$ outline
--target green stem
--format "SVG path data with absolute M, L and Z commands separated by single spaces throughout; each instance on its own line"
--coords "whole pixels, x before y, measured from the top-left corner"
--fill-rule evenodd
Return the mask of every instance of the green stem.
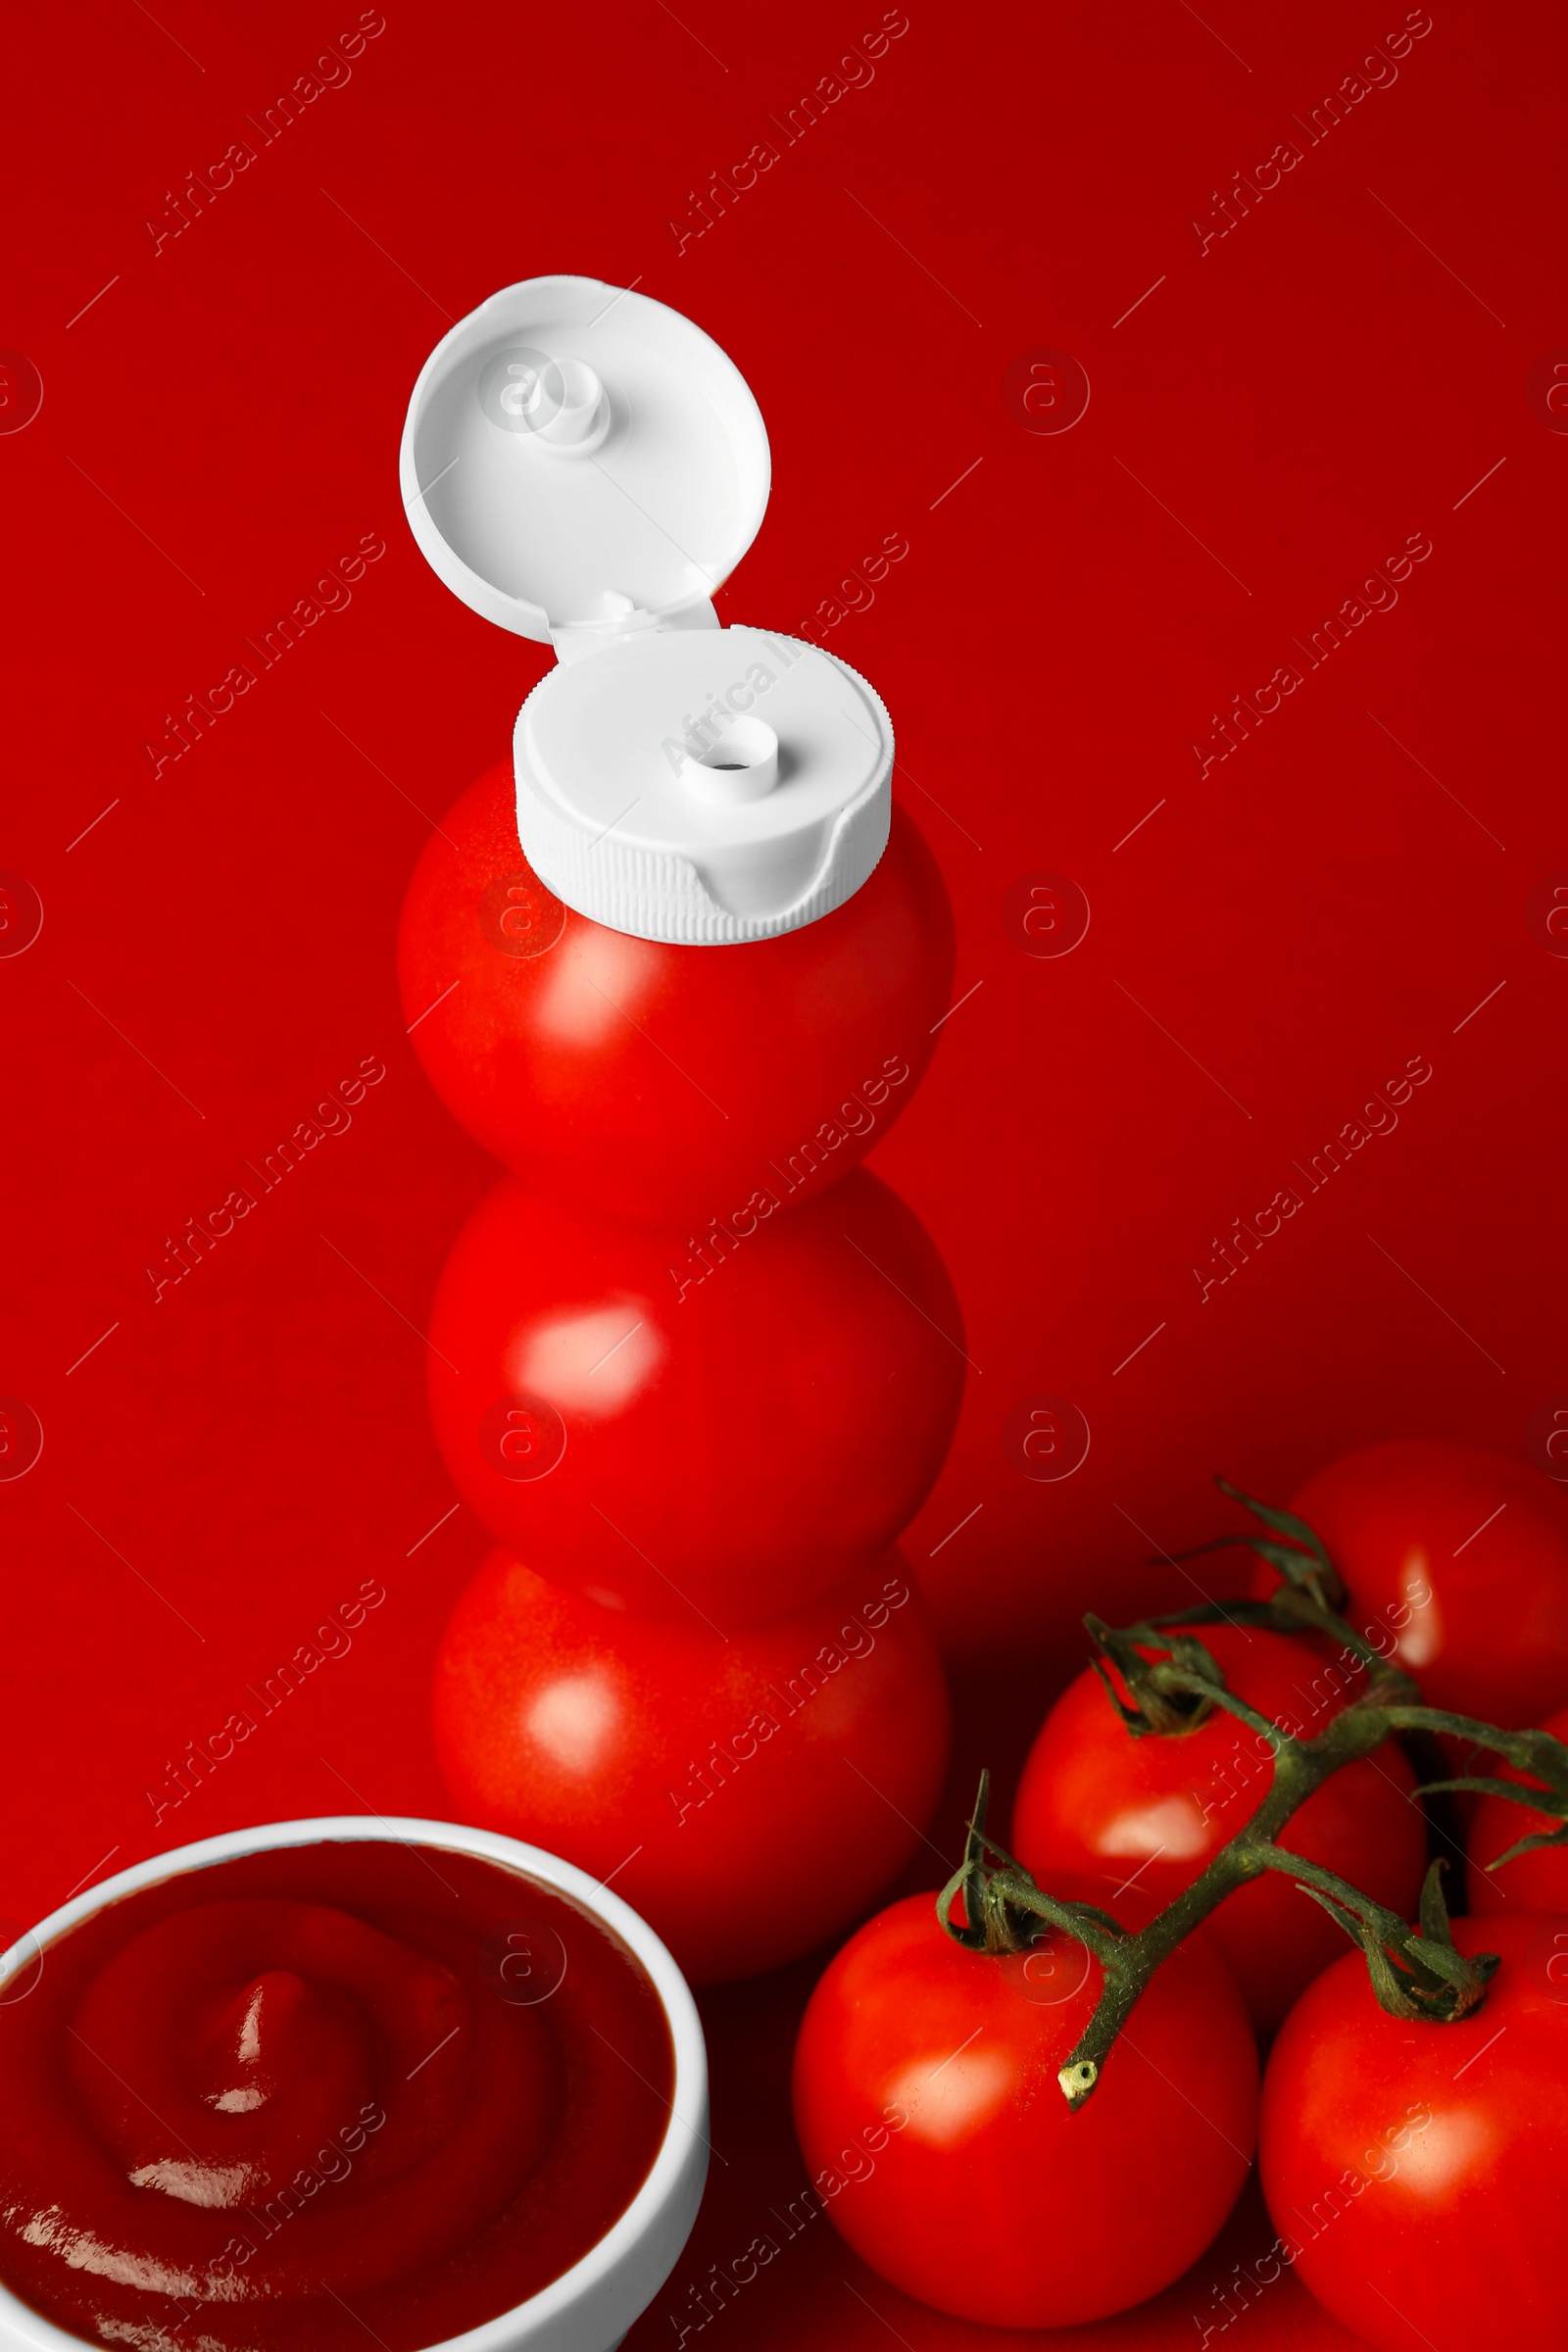
M 1393 1729 L 1441 1733 L 1500 1754 L 1519 1769 L 1535 1774 L 1552 1793 L 1561 1780 L 1563 1745 L 1553 1736 L 1538 1729 L 1508 1730 L 1458 1714 L 1419 1704 L 1396 1705 L 1389 1710 Z M 1543 1791 L 1509 1791 L 1523 1802 Z M 1465 1787 L 1468 1783 L 1461 1779 L 1440 1785 L 1446 1787 Z
M 1365 1903 L 1345 1882 L 1278 1846 L 1277 1835 L 1323 1783 L 1346 1764 L 1372 1752 L 1387 1735 L 1385 1712 L 1365 1698 L 1346 1708 L 1311 1741 L 1297 1740 L 1228 1692 L 1215 1689 L 1212 1699 L 1269 1739 L 1275 1757 L 1272 1786 L 1255 1812 L 1198 1877 L 1142 1932 L 1122 1937 L 1107 1961 L 1102 1954 L 1102 1989 L 1093 2018 L 1057 2080 L 1075 2109 L 1091 2093 L 1120 2031 L 1157 1968 L 1237 1888 L 1269 1870 L 1289 1872 L 1347 1902 Z M 1390 1913 L 1382 1915 L 1382 1929 L 1396 1938 L 1406 1935 L 1405 1923 Z M 1409 1679 L 1397 1673 L 1393 1679 L 1405 1686 Z
M 1379 2002 L 1395 2016 L 1448 2023 L 1481 2004 L 1496 1956 L 1460 1954 L 1452 1943 L 1437 1862 L 1428 1873 L 1418 1930 L 1331 1872 L 1279 1844 L 1279 1832 L 1328 1779 L 1400 1732 L 1440 1733 L 1495 1752 L 1540 1785 L 1527 1787 L 1479 1776 L 1430 1784 L 1431 1788 L 1485 1788 L 1552 1816 L 1563 1826 L 1515 1847 L 1568 1841 L 1568 1747 L 1540 1730 L 1510 1731 L 1423 1704 L 1414 1679 L 1356 1635 L 1319 1596 L 1337 1579 L 1325 1551 L 1302 1523 L 1253 1505 L 1265 1522 L 1314 1545 L 1310 1577 L 1286 1583 L 1267 1601 L 1206 1602 L 1118 1631 L 1085 1620 L 1101 1651 L 1135 1674 L 1139 1687 L 1131 1710 L 1106 1689 L 1132 1733 L 1180 1738 L 1219 1708 L 1250 1728 L 1273 1757 L 1272 1786 L 1250 1819 L 1189 1886 L 1139 1933 L 1128 1933 L 1102 1910 L 1050 1896 L 984 1830 L 990 1778 L 984 1775 L 961 1864 L 937 1900 L 944 1932 L 973 1950 L 996 1954 L 1026 1949 L 1045 1925 L 1084 1942 L 1102 1968 L 1102 1985 L 1093 2015 L 1057 2079 L 1074 2111 L 1091 2095 L 1122 2029 L 1158 1967 L 1231 1893 L 1268 1871 L 1287 1876 L 1324 1907 L 1363 1950 Z M 1313 1739 L 1298 1739 L 1230 1691 L 1200 1644 L 1169 1638 L 1186 1627 L 1222 1622 L 1294 1634 L 1316 1632 L 1334 1641 L 1365 1670 L 1364 1684 Z M 950 1916 L 961 1890 L 963 1925 Z

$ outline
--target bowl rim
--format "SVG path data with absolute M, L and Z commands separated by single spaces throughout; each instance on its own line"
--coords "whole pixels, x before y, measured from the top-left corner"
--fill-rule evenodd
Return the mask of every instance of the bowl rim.
M 253 1852 L 330 1842 L 387 1841 L 465 1853 L 533 1879 L 575 1900 L 627 1944 L 654 1984 L 670 2034 L 675 2064 L 668 2120 L 649 2173 L 628 2205 L 579 2260 L 534 2294 L 456 2337 L 439 2338 L 422 2352 L 495 2352 L 515 2341 L 516 2320 L 525 2315 L 532 2334 L 601 2286 L 687 2189 L 697 2149 L 705 2177 L 709 2151 L 707 2048 L 692 1992 L 668 1949 L 646 1921 L 607 1885 L 562 1857 L 498 1833 L 424 1817 L 366 1815 L 312 1816 L 228 1831 L 147 1857 L 72 1897 L 0 1952 L 0 1988 L 19 1968 L 45 1961 L 49 1946 L 92 1915 L 147 1886 Z M 64 2328 L 19 2296 L 0 2278 L 0 2328 L 46 2352 L 65 2352 L 92 2340 Z

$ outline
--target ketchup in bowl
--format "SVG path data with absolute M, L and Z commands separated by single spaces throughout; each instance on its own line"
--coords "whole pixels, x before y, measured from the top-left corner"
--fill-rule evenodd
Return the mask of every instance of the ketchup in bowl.
M 108 1904 L 49 1943 L 24 1994 L 0 2005 L 0 2283 L 61 2328 L 97 2342 L 259 2352 L 417 2351 L 506 2313 L 576 2264 L 626 2209 L 650 2172 L 668 2124 L 675 2064 L 668 2023 L 654 1984 L 626 1944 L 581 1904 L 537 1881 L 464 1852 L 371 1838 L 266 1848 L 162 1880 Z

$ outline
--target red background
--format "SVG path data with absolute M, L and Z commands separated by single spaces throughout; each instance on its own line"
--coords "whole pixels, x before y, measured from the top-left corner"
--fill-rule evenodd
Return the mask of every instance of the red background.
M 959 997 L 926 1087 L 873 1161 L 928 1221 L 958 1285 L 978 1371 L 950 1462 L 909 1539 L 956 1659 L 1004 1642 L 1017 1736 L 1069 1666 L 1073 1616 L 1157 1591 L 1139 1561 L 1207 1532 L 1213 1469 L 1277 1497 L 1339 1449 L 1388 1435 L 1448 1433 L 1521 1454 L 1531 1414 L 1561 1387 L 1562 962 L 1529 925 L 1530 893 L 1568 860 L 1546 683 L 1560 640 L 1565 443 L 1526 395 L 1531 367 L 1565 342 L 1557 109 L 1566 42 L 1557 12 L 1452 6 L 1328 136 L 1296 125 L 1404 14 L 1332 0 L 1299 18 L 1252 0 L 951 13 L 910 0 L 908 30 L 793 144 L 772 126 L 880 17 L 877 7 L 461 9 L 396 0 L 351 74 L 267 147 L 247 128 L 357 12 L 114 1 L 13 27 L 4 342 L 40 371 L 42 411 L 0 444 L 10 524 L 5 865 L 42 900 L 42 934 L 0 967 L 10 1116 L 0 1386 L 39 1416 L 43 1455 L 1 1493 L 8 1788 L 0 1912 L 34 1918 L 93 1871 L 238 1822 L 341 1809 L 440 1812 L 424 1699 L 433 1638 L 486 1540 L 453 1498 L 425 1422 L 420 1329 L 448 1240 L 495 1173 L 424 1088 L 394 996 L 394 922 L 427 821 L 494 758 L 548 654 L 481 625 L 425 569 L 399 513 L 395 452 L 409 387 L 445 326 L 504 282 L 564 269 L 629 283 L 693 315 L 749 376 L 773 439 L 773 502 L 720 614 L 792 630 L 891 532 L 910 553 L 826 640 L 879 686 L 899 729 L 903 794 L 942 858 L 959 916 Z M 799 2184 L 781 2085 L 808 1970 L 711 2002 L 723 2168 L 669 2304 Z M 722 2323 L 756 2344 L 991 2341 L 904 2304 L 818 2227 Z M 297 1701 L 156 1829 L 143 1789 L 368 1576 L 389 1599 Z M 388 1064 L 353 1120 L 158 1305 L 143 1268 L 367 1055 Z M 1231 1283 L 1200 1300 L 1190 1267 L 1415 1054 L 1432 1081 Z M 191 750 L 156 775 L 143 748 L 367 532 L 387 543 L 353 594 Z M 1200 777 L 1191 743 L 1415 532 L 1434 553 L 1232 758 Z M 1043 1392 L 1075 1401 L 1094 1437 L 1075 1476 L 1034 1484 L 1003 1446 L 1008 1412 Z M 1010 363 L 1043 347 L 1070 352 L 1094 389 L 1072 431 L 1032 433 L 1003 396 Z M 1005 902 L 1042 868 L 1073 877 L 1094 909 L 1087 939 L 1062 959 L 1025 954 Z M 1094 2341 L 1186 2340 L 1236 2251 Z M 1302 161 L 1204 252 L 1190 221 L 1288 137 Z M 258 160 L 159 251 L 144 221 L 241 137 Z M 780 160 L 705 233 L 676 246 L 693 191 L 769 138 Z M 1340 2343 L 1285 2281 L 1241 2328 L 1261 2342 Z M 1018 1755 L 994 1694 L 966 1707 L 1005 1775 Z

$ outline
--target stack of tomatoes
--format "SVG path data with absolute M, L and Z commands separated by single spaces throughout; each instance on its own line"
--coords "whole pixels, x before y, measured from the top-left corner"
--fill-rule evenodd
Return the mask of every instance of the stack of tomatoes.
M 956 1420 L 965 1364 L 959 1311 L 938 1252 L 911 1211 L 857 1164 L 915 1091 L 951 998 L 953 927 L 941 877 L 916 830 L 901 815 L 876 872 L 843 907 L 799 931 L 760 944 L 675 947 L 610 930 L 564 907 L 521 861 L 508 768 L 473 786 L 433 835 L 407 896 L 400 952 L 407 1018 L 428 1076 L 454 1114 L 513 1170 L 474 1212 L 445 1266 L 428 1330 L 431 1415 L 453 1480 L 501 1544 L 458 1605 L 437 1662 L 434 1722 L 444 1770 L 464 1816 L 558 1852 L 613 1885 L 655 1926 L 696 1982 L 749 1974 L 796 1956 L 859 1915 L 904 1860 L 941 1791 L 949 1703 L 932 1629 L 895 1541 L 933 1484 Z
M 1568 2347 L 1568 2300 L 1558 2237 L 1568 2148 L 1568 1846 L 1552 1845 L 1493 1867 L 1522 1837 L 1561 1830 L 1561 1819 L 1487 1793 L 1431 1836 L 1409 1760 L 1391 1742 L 1330 1778 L 1286 1824 L 1278 1843 L 1336 1874 L 1440 1940 L 1445 1931 L 1420 1894 L 1430 1847 L 1452 1858 L 1448 1891 L 1462 1904 L 1467 1841 L 1470 1915 L 1450 1923 L 1459 1953 L 1498 1955 L 1479 2003 L 1447 2021 L 1389 2014 L 1374 1996 L 1366 1958 L 1286 1875 L 1250 1883 L 1155 1970 L 1081 2108 L 1070 2108 L 1058 2078 L 1095 2011 L 1102 1971 L 1084 1943 L 1052 1927 L 1017 1951 L 968 1949 L 945 1933 L 931 1895 L 897 1903 L 856 1934 L 816 1986 L 800 2034 L 794 2079 L 798 2134 L 817 2191 L 849 2244 L 895 2285 L 943 2311 L 1009 2327 L 1066 2326 L 1118 2312 L 1170 2284 L 1211 2246 L 1257 2156 L 1273 2234 L 1249 2262 L 1196 2271 L 1173 2329 L 1205 2343 L 1263 2302 L 1256 2341 L 1282 2341 L 1289 2322 L 1267 2299 L 1289 2271 L 1362 2339 L 1389 2348 Z M 1346 1620 L 1418 1678 L 1430 1704 L 1510 1730 L 1540 1723 L 1568 1740 L 1568 1510 L 1559 1490 L 1538 1474 L 1464 1448 L 1410 1443 L 1352 1455 L 1311 1482 L 1291 1508 L 1321 1535 L 1348 1590 Z M 1267 1793 L 1274 1762 L 1259 1730 L 1218 1708 L 1189 1728 L 1134 1733 L 1116 1705 L 1125 1689 L 1086 1672 L 1045 1719 L 1017 1790 L 1009 1843 L 1041 1887 L 1137 1929 L 1196 1878 Z M 1296 1738 L 1310 1738 L 1356 1694 L 1324 1642 L 1221 1622 L 1200 1636 L 1234 1695 Z M 1497 1768 L 1452 1740 L 1423 1767 L 1485 1776 Z M 1256 2034 L 1274 2035 L 1260 2085 Z

